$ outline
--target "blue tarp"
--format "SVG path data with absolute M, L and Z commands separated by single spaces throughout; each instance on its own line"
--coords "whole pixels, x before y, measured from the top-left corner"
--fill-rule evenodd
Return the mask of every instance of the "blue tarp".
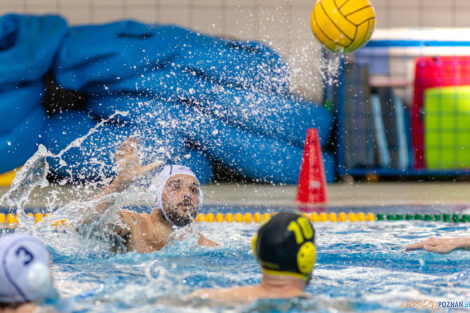
M 57 175 L 79 180 L 100 179 L 114 174 L 114 152 L 122 141 L 132 134 L 140 137 L 144 163 L 160 158 L 165 162 L 190 164 L 204 183 L 214 175 L 210 160 L 215 160 L 243 175 L 256 180 L 280 183 L 297 183 L 306 129 L 314 126 L 318 129 L 322 144 L 327 142 L 333 122 L 331 114 L 323 107 L 290 94 L 287 62 L 266 45 L 256 42 L 237 41 L 212 37 L 175 26 L 145 24 L 133 21 L 123 21 L 101 25 L 87 25 L 68 28 L 64 20 L 56 16 L 35 17 L 31 16 L 8 15 L 0 18 L 0 113 L 12 118 L 0 126 L 0 160 L 18 155 L 24 140 L 34 141 L 34 147 L 42 131 L 42 143 L 54 153 L 61 153 L 59 158 L 50 158 L 51 169 Z M 82 93 L 86 100 L 85 111 L 63 112 L 58 107 L 56 114 L 46 119 L 44 112 L 39 103 L 42 87 L 38 82 L 48 70 L 52 70 L 53 78 L 61 87 Z M 32 152 L 28 147 L 13 162 L 4 162 L 0 173 L 21 165 Z M 328 181 L 333 180 L 334 162 L 330 155 L 324 154 Z M 87 134 L 78 146 L 61 152 L 72 141 Z M 17 122 L 23 126 L 16 128 Z
M 21 166 L 36 151 L 46 116 L 45 111 L 41 105 L 41 99 L 44 94 L 44 86 L 41 80 L 45 73 L 49 71 L 59 46 L 68 29 L 66 21 L 61 17 L 54 15 L 38 16 L 9 14 L 0 17 L 0 115 L 1 119 L 0 130 L 0 173 L 7 172 Z
M 46 119 L 46 114 L 43 108 L 39 105 L 19 123 L 9 131 L 0 135 L 0 173 L 7 172 L 24 164 L 34 153 L 37 149 L 37 143 L 39 142 L 41 133 Z
M 55 74 L 58 82 L 64 88 L 80 90 L 91 84 L 100 83 L 108 84 L 132 77 L 156 71 L 163 67 L 170 65 L 175 68 L 217 80 L 219 83 L 279 92 L 288 92 L 288 74 L 286 62 L 276 53 L 265 45 L 255 42 L 243 42 L 221 39 L 188 30 L 180 27 L 167 25 L 145 24 L 134 21 L 122 21 L 103 25 L 91 25 L 71 27 L 69 32 L 61 46 L 55 65 Z
M 214 86 L 214 90 L 210 87 L 204 92 L 199 92 L 199 99 L 185 102 L 207 114 L 240 129 L 259 135 L 293 144 L 303 148 L 306 133 L 308 128 L 314 127 L 318 130 L 322 145 L 327 142 L 333 123 L 332 115 L 325 108 L 298 98 L 291 96 L 269 95 L 264 93 L 218 86 Z M 100 97 L 90 97 L 87 107 L 91 114 L 105 118 L 117 111 L 130 111 L 127 119 L 131 120 L 143 115 L 155 106 L 164 106 L 168 103 L 177 102 L 178 97 L 163 99 L 158 98 L 152 101 L 152 95 L 140 96 L 126 93 L 121 95 L 117 93 L 113 95 Z
M 53 60 L 65 34 L 68 30 L 67 23 L 62 17 L 56 15 L 38 16 L 9 14 L 0 17 L 0 89 L 14 88 L 21 83 L 34 82 L 40 80 L 43 76 L 51 67 Z
M 201 147 L 205 155 L 225 165 L 240 174 L 257 181 L 295 184 L 298 180 L 303 149 L 289 143 L 264 136 L 260 136 L 231 125 L 191 107 L 186 104 L 166 103 L 164 107 L 157 100 L 147 104 L 147 110 L 132 121 L 120 120 L 120 115 L 115 116 L 112 123 L 108 123 L 101 127 L 81 144 L 81 148 L 74 148 L 63 155 L 67 166 L 55 167 L 57 173 L 74 178 L 83 179 L 82 175 L 89 176 L 93 173 L 105 176 L 114 175 L 113 153 L 124 139 L 132 134 L 144 139 L 142 143 L 142 157 L 145 163 L 159 158 L 167 161 L 171 160 L 183 163 L 188 152 L 184 147 L 185 142 Z M 85 112 L 56 114 L 49 122 L 44 138 L 45 145 L 51 148 L 53 153 L 57 153 L 75 139 L 86 134 L 93 127 L 97 125 Z M 334 161 L 332 156 L 325 152 L 324 159 L 327 178 L 330 183 L 334 178 Z M 199 172 L 212 175 L 211 169 L 200 164 Z M 105 166 L 100 166 L 99 162 L 104 162 Z M 53 164 L 59 164 L 58 160 Z

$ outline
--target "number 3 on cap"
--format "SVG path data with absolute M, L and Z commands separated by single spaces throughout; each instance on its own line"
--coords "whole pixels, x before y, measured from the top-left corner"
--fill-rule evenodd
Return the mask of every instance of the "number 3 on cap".
M 294 221 L 290 222 L 287 228 L 288 230 L 293 232 L 295 236 L 297 245 L 303 243 L 307 238 L 307 240 L 312 238 L 313 236 L 313 231 L 309 222 L 306 218 L 302 216 L 297 219 L 297 221 Z

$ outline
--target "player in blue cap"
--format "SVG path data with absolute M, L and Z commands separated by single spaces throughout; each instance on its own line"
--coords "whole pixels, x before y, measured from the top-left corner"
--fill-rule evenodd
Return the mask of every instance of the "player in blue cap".
M 9 312 L 20 313 L 33 312 L 37 302 L 56 295 L 52 282 L 51 266 L 51 262 L 49 254 L 46 248 L 38 239 L 22 233 L 14 233 L 0 236 L 0 312 Z

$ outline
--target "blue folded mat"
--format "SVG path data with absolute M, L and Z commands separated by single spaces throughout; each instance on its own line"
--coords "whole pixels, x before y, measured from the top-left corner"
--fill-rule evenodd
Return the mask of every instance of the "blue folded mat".
M 122 142 L 132 134 L 141 138 L 141 157 L 145 164 L 159 158 L 167 163 L 183 163 L 193 168 L 202 183 L 213 179 L 212 160 L 216 160 L 243 175 L 255 180 L 278 183 L 297 183 L 306 131 L 311 127 L 317 127 L 323 147 L 327 141 L 333 124 L 332 115 L 322 107 L 289 94 L 288 69 L 285 60 L 264 44 L 221 39 L 191 31 L 177 26 L 143 24 L 135 21 L 123 21 L 101 25 L 87 25 L 68 28 L 65 20 L 57 16 L 22 16 L 13 14 L 0 17 L 0 116 L 9 116 L 0 127 L 0 174 L 23 164 L 35 151 L 42 132 L 41 142 L 52 152 L 61 156 L 49 158 L 51 169 L 56 175 L 77 180 L 103 179 L 115 173 L 114 153 Z M 44 87 L 38 81 L 52 68 L 55 80 L 61 87 L 83 92 L 87 101 L 86 110 L 59 113 L 47 119 L 40 103 Z M 324 158 L 328 182 L 333 180 L 334 164 L 332 156 L 325 153 Z M 72 141 L 87 134 L 81 141 L 63 151 Z M 201 149 L 188 149 L 188 143 Z
M 274 183 L 296 184 L 298 181 L 303 149 L 288 143 L 260 136 L 232 126 L 224 122 L 201 113 L 189 107 L 180 105 L 178 109 L 182 117 L 191 117 L 191 119 L 180 118 L 179 128 L 187 138 L 201 146 L 208 155 L 244 176 L 259 181 Z M 325 171 L 328 183 L 334 180 L 334 158 L 324 152 Z
M 131 122 L 107 123 L 83 142 L 79 148 L 73 148 L 62 156 L 65 166 L 60 166 L 59 160 L 50 160 L 51 167 L 56 174 L 78 180 L 89 178 L 98 179 L 114 174 L 114 161 L 112 156 L 121 142 L 131 135 L 135 135 L 142 139 L 142 153 L 145 164 L 159 158 L 168 163 L 185 163 L 186 148 L 184 138 L 203 147 L 204 153 L 246 177 L 261 181 L 279 183 L 297 183 L 298 179 L 303 149 L 284 142 L 259 136 L 232 126 L 183 104 L 168 103 L 165 107 L 148 105 L 156 109 Z M 45 132 L 43 142 L 53 153 L 57 153 L 73 140 L 88 133 L 97 123 L 83 112 L 66 112 L 50 118 Z M 332 181 L 334 177 L 334 162 L 331 156 L 324 154 L 325 167 L 328 181 Z M 201 172 L 208 176 L 212 172 L 208 166 L 201 164 Z M 194 166 L 197 170 L 197 161 L 193 161 Z M 169 135 L 174 135 L 171 141 Z M 208 158 L 203 159 L 208 164 Z M 158 133 L 164 130 L 164 134 Z
M 49 151 L 58 156 L 49 158 L 48 161 L 51 168 L 51 172 L 59 176 L 77 181 L 100 180 L 115 174 L 115 163 L 114 154 L 124 140 L 133 135 L 140 138 L 141 151 L 141 158 L 145 164 L 159 159 L 165 162 L 182 157 L 185 150 L 184 139 L 177 133 L 164 132 L 167 128 L 152 123 L 144 124 L 134 124 L 130 125 L 115 123 L 103 123 L 99 127 L 98 122 L 89 117 L 87 113 L 78 111 L 58 113 L 49 119 L 44 129 L 44 133 L 41 143 L 43 143 Z M 73 141 L 82 137 L 82 139 L 65 152 L 61 152 Z
M 80 90 L 90 84 L 101 83 L 110 84 L 129 77 L 156 71 L 167 65 L 215 80 L 219 83 L 279 92 L 288 92 L 288 73 L 285 60 L 264 44 L 253 42 L 238 42 L 231 40 L 224 40 L 198 33 L 175 26 L 139 23 L 135 21 L 121 21 L 102 25 L 91 25 L 71 27 L 58 53 L 54 70 L 58 83 L 64 88 Z
M 50 68 L 57 50 L 63 38 L 67 31 L 67 23 L 62 17 L 55 15 L 36 16 L 9 14 L 0 17 L 0 89 L 3 89 L 15 87 L 21 83 L 30 82 L 34 82 L 41 79 L 42 77 Z
M 4 173 L 14 169 L 22 165 L 36 152 L 46 118 L 45 110 L 39 105 L 14 127 L 10 131 L 0 134 L 0 173 Z
M 167 101 L 189 101 L 204 100 L 213 87 L 214 89 L 219 86 L 209 79 L 198 74 L 178 69 L 173 66 L 165 66 L 154 71 L 141 73 L 111 82 L 93 82 L 82 88 L 82 91 L 88 95 L 96 97 L 102 97 L 120 94 L 126 94 L 136 96 L 147 96 L 161 99 Z
M 212 162 L 207 154 L 202 151 L 188 148 L 187 149 L 182 156 L 181 161 L 175 161 L 177 163 L 187 166 L 195 173 L 197 178 L 201 184 L 205 184 L 209 183 L 213 180 L 214 176 L 214 170 L 212 164 Z
M 43 96 L 45 91 L 43 83 L 36 83 L 5 90 L 4 91 L 0 90 L 0 117 L 4 117 L 0 125 L 0 136 L 4 133 L 12 131 L 19 124 L 34 110 L 41 106 L 41 99 Z
M 155 99 L 151 97 L 145 97 L 133 95 L 121 94 L 117 94 L 104 97 L 89 97 L 86 106 L 86 111 L 97 120 L 107 119 L 114 115 L 113 119 L 125 123 L 131 123 L 140 121 L 147 114 L 162 107 L 167 106 L 167 102 L 163 100 Z M 120 111 L 124 114 L 119 114 Z
M 265 137 L 279 140 L 303 147 L 306 133 L 308 128 L 315 127 L 318 131 L 322 146 L 326 145 L 333 123 L 332 115 L 324 107 L 292 97 L 286 97 L 253 92 L 246 90 L 220 87 L 218 88 L 208 88 L 201 97 L 204 101 L 193 101 L 191 105 L 208 115 L 224 121 L 233 126 Z M 130 121 L 145 115 L 148 111 L 160 106 L 167 106 L 178 98 L 174 97 L 169 100 L 158 99 L 152 100 L 151 96 L 141 96 L 122 94 L 117 94 L 112 96 L 102 97 L 90 97 L 88 102 L 87 109 L 90 114 L 104 119 L 117 111 L 126 111 L 130 113 L 124 118 Z

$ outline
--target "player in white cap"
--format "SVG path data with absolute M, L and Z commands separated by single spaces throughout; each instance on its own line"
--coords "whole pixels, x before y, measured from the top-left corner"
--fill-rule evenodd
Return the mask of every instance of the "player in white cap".
M 17 313 L 30 312 L 34 311 L 36 303 L 49 297 L 54 297 L 56 294 L 52 284 L 51 266 L 51 260 L 46 248 L 38 239 L 22 233 L 5 234 L 0 239 L 0 312 L 13 312 Z
M 155 208 L 150 214 L 121 209 L 118 213 L 121 223 L 116 223 L 113 227 L 116 233 L 115 237 L 124 250 L 145 253 L 160 250 L 168 243 L 170 236 L 176 228 L 185 226 L 193 222 L 202 203 L 202 194 L 199 182 L 194 174 L 188 167 L 180 165 L 166 165 L 156 177 L 157 187 L 154 191 L 155 197 Z M 114 181 L 97 196 L 101 198 L 116 192 L 121 192 L 127 188 L 131 182 L 137 178 L 162 165 L 159 160 L 143 167 L 137 154 L 137 147 L 138 139 L 131 137 L 121 145 L 115 156 L 119 166 L 119 171 Z M 103 200 L 97 206 L 88 209 L 89 213 L 87 218 L 82 221 L 86 224 L 92 223 L 96 216 L 105 212 L 115 202 L 111 200 Z M 198 244 L 202 246 L 217 246 L 218 244 L 199 234 Z

